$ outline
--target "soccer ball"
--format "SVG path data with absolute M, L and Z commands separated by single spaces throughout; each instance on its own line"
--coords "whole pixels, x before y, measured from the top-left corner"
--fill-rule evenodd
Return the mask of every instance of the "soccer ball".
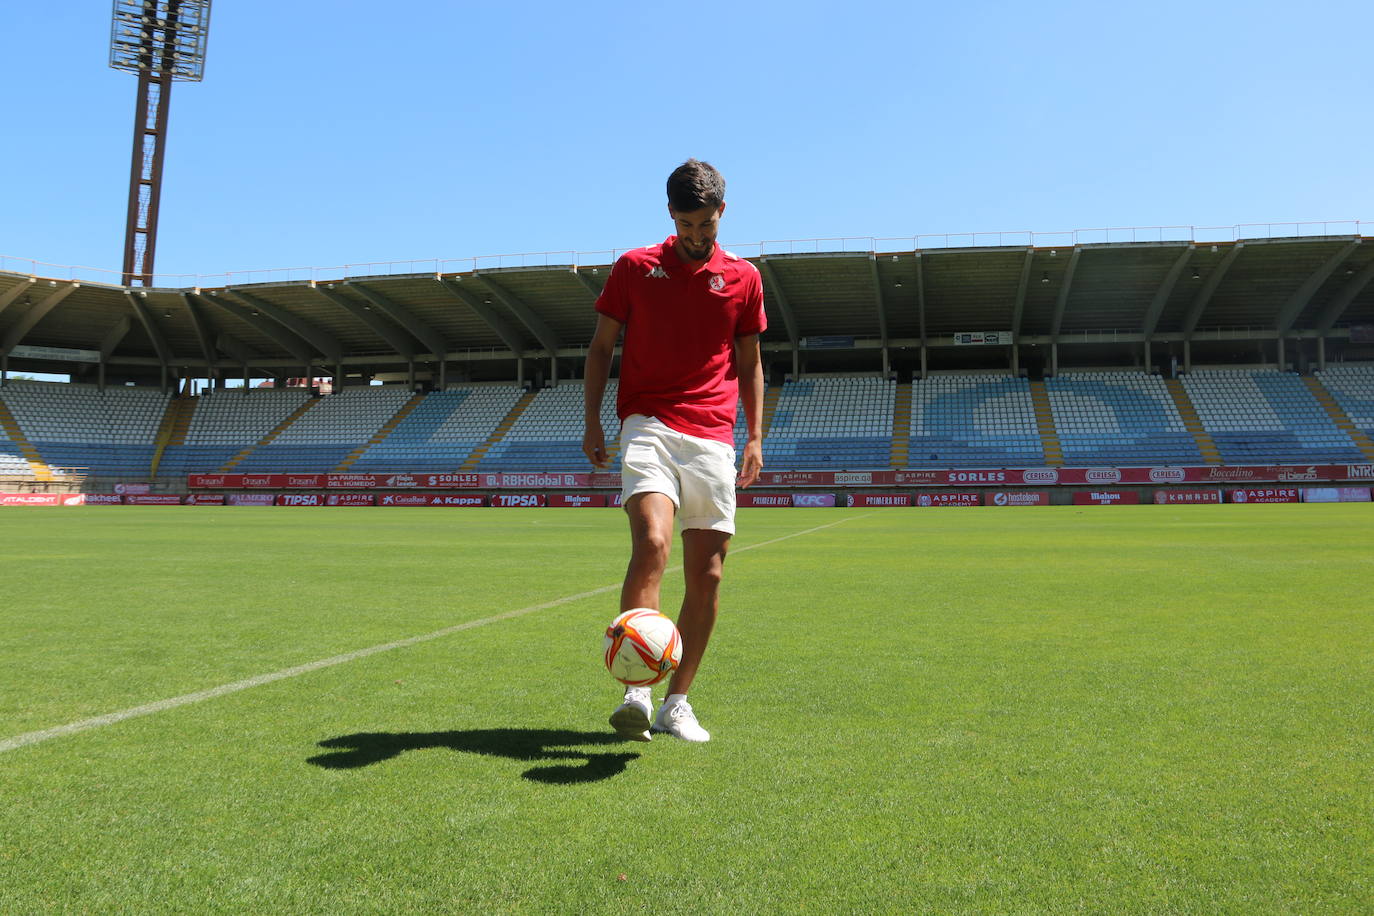
M 637 608 L 625 612 L 616 617 L 606 629 L 604 645 L 604 662 L 611 675 L 628 686 L 645 686 L 657 683 L 676 670 L 681 658 L 682 642 L 676 627 L 670 619 L 653 609 Z

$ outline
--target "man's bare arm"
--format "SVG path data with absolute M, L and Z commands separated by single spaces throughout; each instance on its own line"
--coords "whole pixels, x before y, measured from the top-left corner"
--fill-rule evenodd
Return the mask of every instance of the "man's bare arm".
M 763 467 L 762 448 L 762 416 L 764 383 L 760 353 L 759 336 L 755 334 L 740 337 L 735 340 L 736 363 L 739 379 L 739 390 L 744 412 L 748 436 L 737 484 L 741 488 L 746 488 L 756 481 Z
M 584 385 L 584 434 L 582 448 L 592 465 L 599 468 L 607 466 L 608 458 L 600 415 L 601 407 L 615 349 L 622 327 L 621 323 L 603 314 L 598 316 L 598 322 L 587 354 Z

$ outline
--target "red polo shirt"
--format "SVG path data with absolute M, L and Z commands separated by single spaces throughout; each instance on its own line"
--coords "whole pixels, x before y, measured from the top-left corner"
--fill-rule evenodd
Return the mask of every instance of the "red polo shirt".
M 618 259 L 596 304 L 597 311 L 625 325 L 616 413 L 623 419 L 636 413 L 654 417 L 681 433 L 732 443 L 739 388 L 733 343 L 737 337 L 759 334 L 766 328 L 761 277 L 754 265 L 716 245 L 713 255 L 699 268 L 690 271 L 674 250 L 675 235 L 662 243 L 627 252 Z

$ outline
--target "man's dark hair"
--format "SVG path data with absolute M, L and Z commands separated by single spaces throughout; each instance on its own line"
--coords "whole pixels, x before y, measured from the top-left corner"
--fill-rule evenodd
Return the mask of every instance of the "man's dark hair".
M 724 202 L 725 181 L 718 171 L 708 163 L 691 158 L 675 169 L 667 180 L 667 193 L 669 205 L 677 212 L 691 212 L 708 207 L 717 208 Z

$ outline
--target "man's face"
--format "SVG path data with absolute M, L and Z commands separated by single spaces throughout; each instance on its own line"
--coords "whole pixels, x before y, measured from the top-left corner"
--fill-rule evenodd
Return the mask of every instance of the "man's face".
M 685 255 L 687 260 L 696 261 L 706 261 L 713 253 L 721 216 L 726 208 L 723 202 L 719 207 L 706 207 L 693 211 L 678 211 L 670 206 L 669 211 L 675 225 L 681 254 Z

